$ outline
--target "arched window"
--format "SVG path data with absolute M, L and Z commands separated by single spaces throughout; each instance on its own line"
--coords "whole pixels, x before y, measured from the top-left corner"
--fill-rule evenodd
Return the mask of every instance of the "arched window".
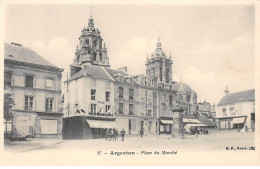
M 95 39 L 93 42 L 93 47 L 96 47 L 97 43 L 97 41 Z
M 89 44 L 89 39 L 87 38 L 86 37 L 85 42 L 88 46 Z

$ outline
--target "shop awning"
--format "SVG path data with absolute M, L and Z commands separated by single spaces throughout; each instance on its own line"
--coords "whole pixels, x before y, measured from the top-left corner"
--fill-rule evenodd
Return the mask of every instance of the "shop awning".
M 190 123 L 189 119 L 187 118 L 183 118 L 183 122 L 186 123 Z
M 199 124 L 188 124 L 184 126 L 185 130 L 188 131 L 192 126 L 196 126 L 200 127 L 207 126 L 207 125 L 201 123 Z
M 86 119 L 86 120 L 90 126 L 90 128 L 104 128 L 102 129 L 111 128 L 118 128 L 118 126 L 115 121 L 110 121 L 98 120 L 94 120 Z
M 233 122 L 233 124 L 237 124 L 244 123 L 245 117 L 241 117 L 237 118 L 233 118 L 232 124 Z
M 184 118 L 183 117 L 183 122 L 186 123 L 201 123 L 198 119 Z
M 197 119 L 189 119 L 191 123 L 200 123 L 198 124 L 202 123 Z
M 173 120 L 159 120 L 164 124 L 173 124 Z
M 201 123 L 199 124 L 187 124 L 190 126 L 208 126 L 206 125 Z

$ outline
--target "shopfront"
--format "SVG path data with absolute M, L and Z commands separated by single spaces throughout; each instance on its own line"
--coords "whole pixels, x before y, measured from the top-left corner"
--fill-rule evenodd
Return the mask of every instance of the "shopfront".
M 90 139 L 105 138 L 106 136 L 106 129 L 115 129 L 119 130 L 119 128 L 116 122 L 115 123 L 116 118 L 101 117 L 91 116 L 73 116 L 75 117 L 71 117 L 63 118 L 63 134 L 62 132 L 63 139 Z

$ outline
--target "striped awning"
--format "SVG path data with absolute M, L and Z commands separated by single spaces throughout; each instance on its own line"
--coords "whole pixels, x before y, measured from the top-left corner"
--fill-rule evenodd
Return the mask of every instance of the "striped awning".
M 91 129 L 92 128 L 104 128 L 102 129 L 109 128 L 118 128 L 118 126 L 116 122 L 114 121 L 110 121 L 98 120 L 94 120 L 86 119 L 86 120 L 88 123 Z
M 173 120 L 159 120 L 164 124 L 173 124 Z

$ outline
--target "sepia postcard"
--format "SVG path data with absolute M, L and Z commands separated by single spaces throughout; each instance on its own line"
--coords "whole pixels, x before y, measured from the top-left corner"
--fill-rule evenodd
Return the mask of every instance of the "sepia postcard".
M 248 166 L 260 165 L 259 86 L 260 71 L 259 66 L 259 30 L 260 2 L 256 0 L 248 1 L 170 1 L 166 0 L 160 1 L 137 0 L 133 1 L 90 1 L 49 1 L 45 0 L 31 1 L 2 0 L 1 5 L 1 77 L 1 101 L 0 130 L 1 134 L 0 165 L 5 166 L 156 166 Z

